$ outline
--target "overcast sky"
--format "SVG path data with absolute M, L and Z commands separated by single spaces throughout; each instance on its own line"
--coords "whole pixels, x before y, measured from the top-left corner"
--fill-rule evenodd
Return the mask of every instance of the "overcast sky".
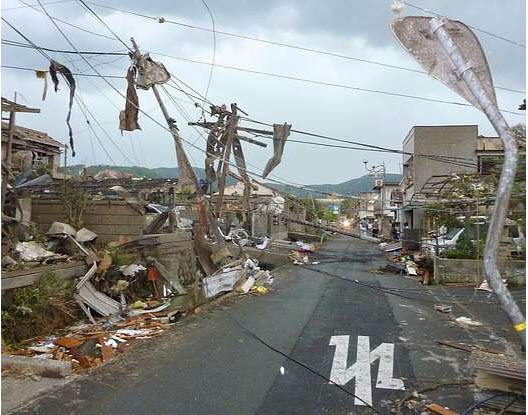
M 402 140 L 413 125 L 478 124 L 480 134 L 495 135 L 486 117 L 474 108 L 436 103 L 282 79 L 216 67 L 213 73 L 208 99 L 217 104 L 235 102 L 254 119 L 271 123 L 289 122 L 297 129 L 383 146 L 401 149 Z M 421 69 L 390 33 L 389 22 L 396 14 L 391 11 L 392 0 L 355 1 L 351 0 L 314 1 L 207 0 L 218 30 L 237 33 L 415 69 Z M 456 101 L 462 100 L 440 83 L 425 75 L 216 34 L 216 63 L 254 70 L 378 90 Z M 211 32 L 195 30 L 103 8 L 91 3 L 93 9 L 126 43 L 133 35 L 142 49 L 164 63 L 171 73 L 204 95 L 209 76 L 210 66 L 158 56 L 155 52 L 191 59 L 211 62 L 213 37 Z M 117 165 L 176 166 L 175 150 L 170 135 L 143 115 L 138 118 L 143 131 L 119 134 L 118 114 L 125 101 L 100 78 L 77 77 L 79 95 L 129 161 L 121 155 L 95 123 L 91 121 L 101 141 Z M 399 173 L 401 158 L 380 153 L 319 147 L 287 142 L 282 163 L 274 172 L 274 176 L 300 183 L 338 183 L 364 174 L 363 159 L 375 164 L 385 161 L 388 172 Z M 525 43 L 525 0 L 477 0 L 414 0 L 414 4 L 521 43 Z M 45 131 L 61 142 L 67 142 L 66 119 L 69 90 L 64 83 L 56 94 L 50 84 L 47 99 L 42 102 L 43 81 L 30 72 L 2 68 L 2 95 L 11 98 L 16 90 L 21 103 L 41 108 L 42 114 L 18 115 L 18 124 Z M 98 36 L 58 23 L 79 50 L 122 51 L 124 47 L 111 33 L 76 1 L 45 5 L 50 15 L 108 37 Z M 488 58 L 496 86 L 525 90 L 525 49 L 482 33 L 476 32 Z M 102 4 L 202 27 L 211 27 L 210 16 L 201 0 L 169 1 L 106 0 Z M 44 14 L 28 7 L 7 10 L 25 5 L 18 0 L 3 0 L 1 15 L 41 47 L 72 49 Z M 68 163 L 113 164 L 89 130 L 78 106 L 73 107 L 72 120 L 77 156 Z M 46 69 L 50 63 L 33 50 L 2 45 L 1 64 Z M 103 56 L 89 59 L 102 74 L 124 76 L 129 65 L 128 57 Z M 252 170 L 263 167 L 272 153 L 271 141 L 267 149 L 244 144 L 246 159 Z M 168 99 L 167 105 L 185 138 L 204 148 L 204 141 L 187 123 Z M 94 73 L 78 56 L 49 53 L 51 57 L 71 68 L 73 72 Z M 162 117 L 151 91 L 139 91 L 140 107 L 161 122 Z M 497 97 L 501 108 L 516 110 L 524 95 L 498 90 Z M 192 119 L 197 120 L 201 114 L 185 95 L 169 89 Z M 203 167 L 203 153 L 186 145 L 193 166 Z M 15 32 L 2 22 L 2 39 L 24 41 Z M 112 84 L 125 94 L 126 88 L 124 80 L 112 79 Z M 425 14 L 406 5 L 400 15 Z M 523 121 L 523 117 L 505 114 L 511 125 Z M 321 140 L 292 134 L 291 138 L 325 142 Z

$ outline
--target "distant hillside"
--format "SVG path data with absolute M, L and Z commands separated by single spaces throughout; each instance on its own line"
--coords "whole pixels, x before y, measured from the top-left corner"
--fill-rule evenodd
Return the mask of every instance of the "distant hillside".
M 103 170 L 107 169 L 131 174 L 135 177 L 152 178 L 176 178 L 180 176 L 180 171 L 178 167 L 168 167 L 150 168 L 135 166 L 130 167 L 126 166 L 97 165 L 95 166 L 90 166 L 86 167 L 87 175 L 91 176 Z M 85 165 L 72 165 L 67 168 L 68 173 L 72 176 L 78 176 Z M 205 173 L 204 169 L 198 168 L 192 168 L 199 179 L 205 179 Z
M 97 165 L 95 166 L 90 166 L 86 167 L 87 175 L 92 176 L 101 171 L 107 169 L 131 174 L 135 177 L 148 178 L 178 178 L 180 175 L 180 169 L 177 167 L 168 167 L 150 168 L 135 166 L 130 167 L 126 166 Z M 67 167 L 68 174 L 72 176 L 78 176 L 85 166 L 81 165 L 75 165 Z M 205 179 L 205 170 L 201 168 L 193 167 L 193 169 L 198 179 Z M 237 182 L 234 178 L 228 176 L 226 179 L 226 184 L 231 185 Z
M 108 169 L 131 174 L 135 177 L 152 178 L 176 178 L 180 176 L 180 171 L 178 167 L 170 167 L 148 168 L 136 166 L 129 167 L 123 166 L 98 165 L 86 167 L 88 175 L 94 175 L 100 171 Z M 346 195 L 356 195 L 363 192 L 372 190 L 375 179 L 367 175 L 337 184 L 322 184 L 306 185 L 306 187 L 326 193 L 336 193 Z M 298 197 L 308 197 L 312 192 L 286 185 L 271 183 L 266 183 L 268 186 L 284 192 L 292 194 Z M 79 175 L 84 165 L 74 165 L 67 168 L 68 173 L 73 176 Z M 403 176 L 399 174 L 387 174 L 385 178 L 386 182 L 399 182 Z M 194 167 L 193 170 L 199 179 L 205 179 L 205 171 L 201 168 Z M 226 181 L 228 185 L 235 184 L 236 180 L 229 176 Z M 313 196 L 324 196 L 324 194 L 313 192 Z
M 307 185 L 305 187 L 327 193 L 336 193 L 346 195 L 356 195 L 360 193 L 372 190 L 375 178 L 373 178 L 366 175 L 359 178 L 352 179 L 348 181 L 337 184 L 321 184 Z M 286 185 L 270 183 L 269 186 L 281 191 L 289 193 L 299 197 L 308 197 L 312 192 L 305 190 L 299 189 Z M 402 174 L 387 174 L 385 178 L 385 182 L 398 182 L 402 179 Z M 325 196 L 321 193 L 313 192 L 313 196 Z

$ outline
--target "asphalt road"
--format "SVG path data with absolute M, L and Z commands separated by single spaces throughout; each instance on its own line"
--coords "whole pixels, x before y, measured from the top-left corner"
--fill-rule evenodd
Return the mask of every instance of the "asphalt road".
M 386 262 L 375 244 L 344 237 L 328 243 L 312 260 L 321 262 L 309 268 L 290 265 L 277 269 L 273 291 L 262 297 L 228 298 L 204 312 L 176 324 L 174 329 L 157 338 L 143 341 L 121 358 L 83 378 L 70 383 L 16 413 L 53 414 L 367 414 L 375 411 L 353 396 L 358 396 L 385 415 L 391 413 L 396 401 L 417 390 L 437 388 L 423 397 L 461 411 L 474 402 L 474 393 L 469 385 L 468 352 L 437 345 L 436 340 L 446 339 L 519 353 L 519 346 L 509 329 L 509 325 L 496 304 L 485 304 L 494 299 L 488 294 L 460 288 L 422 287 L 414 280 L 400 276 L 375 274 L 370 271 Z M 467 316 L 483 324 L 476 327 L 461 327 L 452 320 L 459 316 Z M 453 312 L 447 315 L 433 310 L 434 303 L 453 304 Z M 265 346 L 257 337 L 275 349 Z M 330 378 L 341 386 L 330 383 Z

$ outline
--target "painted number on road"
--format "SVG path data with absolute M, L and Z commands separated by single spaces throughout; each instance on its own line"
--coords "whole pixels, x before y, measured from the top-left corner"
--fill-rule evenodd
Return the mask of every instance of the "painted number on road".
M 339 336 L 332 336 L 329 344 L 336 347 L 330 377 L 330 383 L 334 383 L 338 385 L 345 385 L 355 378 L 355 405 L 365 405 L 365 402 L 372 406 L 371 364 L 379 359 L 379 364 L 376 385 L 377 388 L 398 390 L 406 390 L 402 380 L 393 377 L 394 348 L 394 343 L 383 343 L 371 351 L 370 348 L 370 340 L 368 336 L 358 336 L 357 343 L 357 351 L 356 362 L 347 368 L 350 335 L 341 335 Z

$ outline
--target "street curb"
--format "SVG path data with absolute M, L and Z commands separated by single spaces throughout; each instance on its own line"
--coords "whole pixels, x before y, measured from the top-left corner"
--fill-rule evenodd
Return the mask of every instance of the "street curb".
M 63 378 L 70 375 L 72 372 L 72 367 L 71 362 L 60 361 L 49 359 L 41 359 L 25 356 L 3 355 L 1 357 L 1 362 L 2 370 L 8 370 L 14 372 L 27 374 L 29 373 L 38 375 L 43 377 L 54 378 Z

